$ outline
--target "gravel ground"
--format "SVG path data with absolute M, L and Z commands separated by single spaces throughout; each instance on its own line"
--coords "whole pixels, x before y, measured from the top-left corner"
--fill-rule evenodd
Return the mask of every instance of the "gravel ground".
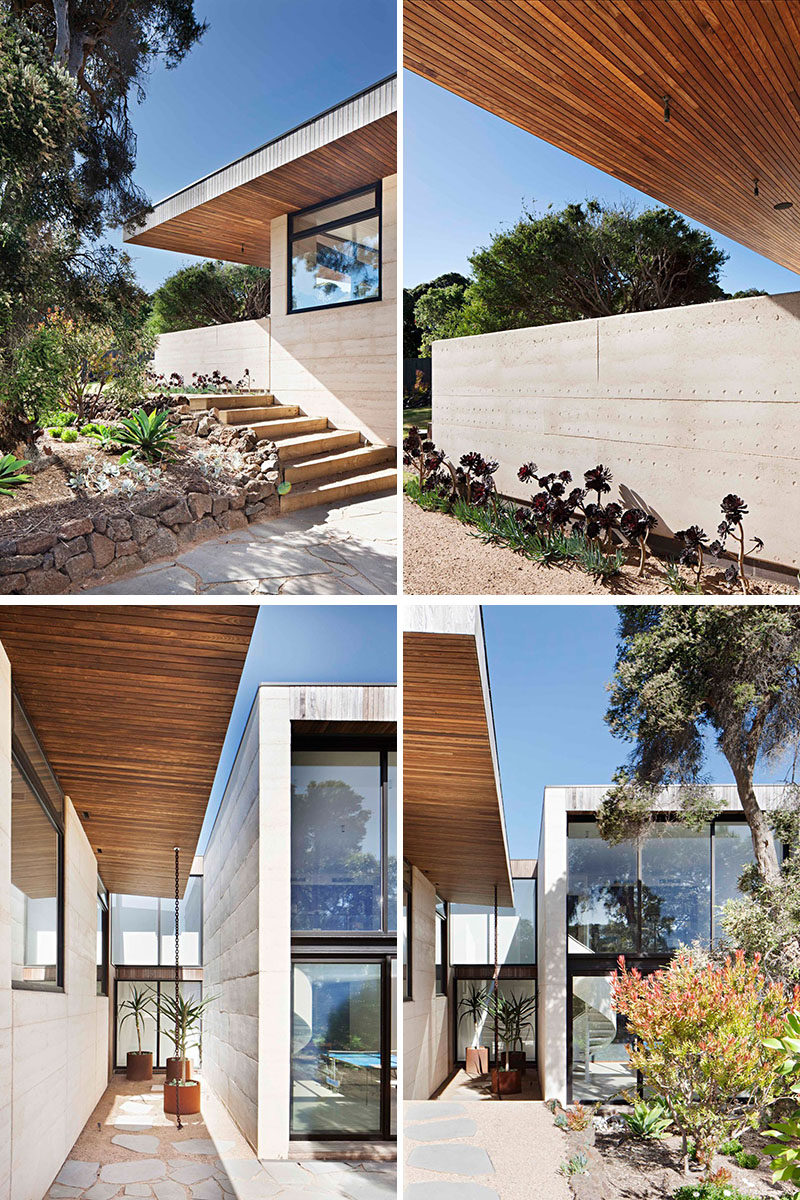
M 624 567 L 620 575 L 607 584 L 598 583 L 577 568 L 546 567 L 533 563 L 505 547 L 485 544 L 466 526 L 447 514 L 426 510 L 403 496 L 403 529 L 404 593 L 412 595 L 637 595 L 672 594 L 665 586 L 663 571 L 647 562 L 643 579 L 636 578 L 634 568 Z M 751 581 L 751 594 L 797 595 L 796 589 L 761 581 Z M 714 587 L 714 574 L 709 573 L 707 579 L 708 593 L 733 594 L 728 586 Z

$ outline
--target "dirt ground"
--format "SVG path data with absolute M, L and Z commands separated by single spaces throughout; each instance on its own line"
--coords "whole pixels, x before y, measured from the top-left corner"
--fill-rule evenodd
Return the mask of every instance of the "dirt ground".
M 606 584 L 596 582 L 579 568 L 547 567 L 531 562 L 507 548 L 483 543 L 470 528 L 445 513 L 425 510 L 405 496 L 403 502 L 403 529 L 404 593 L 414 595 L 593 595 L 597 596 L 674 594 L 665 581 L 663 571 L 651 558 L 646 562 L 644 576 L 638 580 L 634 565 L 624 565 L 621 574 Z M 750 594 L 798 595 L 798 589 L 764 580 L 750 580 Z M 721 572 L 709 571 L 703 576 L 707 594 L 742 595 L 722 579 Z

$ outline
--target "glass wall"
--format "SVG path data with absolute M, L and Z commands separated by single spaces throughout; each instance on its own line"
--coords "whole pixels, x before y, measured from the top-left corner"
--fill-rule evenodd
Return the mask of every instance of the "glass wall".
M 60 860 L 63 835 L 49 811 L 21 771 L 15 759 L 12 763 L 11 832 L 11 890 L 12 980 L 13 984 L 55 988 L 60 984 L 59 950 L 60 940 Z
M 381 265 L 380 250 L 380 183 L 359 193 L 289 216 L 290 265 L 289 312 L 299 311 L 380 298 Z
M 515 878 L 513 882 L 515 906 L 498 908 L 498 960 L 501 965 L 533 965 L 536 961 L 536 880 L 531 878 Z M 450 926 L 450 960 L 452 965 L 493 965 L 495 960 L 494 951 L 494 916 L 492 906 L 453 903 L 449 906 Z
M 594 821 L 568 821 L 568 883 L 567 916 L 570 953 L 618 953 L 637 950 L 637 855 L 635 847 L 630 845 L 610 846 L 601 839 Z
M 411 929 L 412 915 L 412 867 L 405 861 L 403 867 L 403 928 L 402 932 L 403 942 L 402 946 L 403 960 L 403 999 L 410 999 L 412 995 L 412 933 Z
M 750 828 L 745 821 L 716 821 L 714 828 L 714 891 L 713 936 L 715 940 L 724 936 L 720 921 L 721 908 L 726 901 L 742 896 L 738 889 L 738 882 L 745 867 L 754 862 L 754 853 Z
M 381 963 L 294 962 L 293 971 L 292 1085 L 291 1130 L 294 1134 L 339 1133 L 380 1134 L 382 1122 L 381 1090 Z
M 570 1031 L 572 1047 L 572 1100 L 577 1101 L 607 1100 L 623 1091 L 634 1091 L 636 1087 L 636 1073 L 629 1067 L 626 1047 L 632 1040 L 627 1031 L 625 1018 L 615 1013 L 611 1001 L 613 972 L 606 975 L 573 975 L 571 979 L 572 1001 L 572 1027 Z
M 465 1062 L 467 1047 L 479 1046 L 488 1048 L 492 1059 L 494 1051 L 494 1024 L 484 1011 L 476 1022 L 472 1014 L 465 1010 L 465 1001 L 475 990 L 487 1000 L 492 993 L 492 981 L 485 979 L 469 979 L 459 978 L 456 983 L 456 1051 L 458 1061 Z M 499 979 L 498 984 L 499 995 L 514 999 L 522 997 L 536 997 L 536 983 L 535 979 L 523 980 Z M 536 1032 L 534 1015 L 529 1028 L 523 1031 L 522 1044 L 514 1049 L 524 1049 L 527 1061 L 533 1063 L 536 1058 Z M 503 1047 L 501 1042 L 499 1048 L 502 1054 Z
M 112 906 L 112 961 L 117 965 L 139 966 L 172 965 L 175 959 L 174 938 L 175 928 L 174 899 L 113 894 L 111 898 Z M 180 953 L 182 966 L 200 966 L 202 962 L 203 886 L 202 875 L 189 876 L 185 895 L 180 904 Z
M 382 925 L 381 898 L 381 792 L 380 751 L 346 750 L 295 750 L 292 755 L 291 904 L 293 930 L 337 932 L 379 931 Z
M 96 966 L 97 995 L 108 995 L 109 935 L 109 915 L 106 895 L 98 893 L 97 900 Z
M 642 939 L 641 950 L 643 954 L 662 954 L 698 938 L 708 941 L 710 935 L 711 863 L 710 825 L 696 832 L 681 825 L 666 825 L 657 837 L 650 837 L 643 845 L 641 854 L 642 910 Z
M 434 930 L 435 946 L 435 991 L 437 995 L 447 995 L 448 940 L 448 905 L 437 896 L 435 906 L 435 926 Z
M 141 1050 L 152 1052 L 154 1067 L 166 1067 L 166 1058 L 174 1056 L 174 1043 L 166 1034 L 172 1027 L 166 1021 L 161 1011 L 160 1000 L 162 992 L 172 997 L 174 993 L 174 983 L 170 981 L 144 980 L 118 980 L 116 985 L 117 1007 L 117 1034 L 115 1064 L 116 1068 L 125 1068 L 127 1060 L 127 1053 L 138 1050 L 139 1045 L 134 1017 L 126 1014 L 124 1003 L 129 999 L 134 988 L 140 991 L 145 990 L 152 995 L 152 1003 L 149 1013 L 141 1022 Z M 196 1001 L 202 998 L 202 984 L 197 981 L 181 981 L 180 986 L 181 994 L 189 1000 Z M 200 1066 L 200 1044 L 189 1047 L 187 1055 L 193 1066 Z M 196 1038 L 198 1042 L 203 1025 Z
M 387 857 L 387 878 L 388 930 L 396 932 L 397 914 L 397 827 L 398 817 L 397 794 L 397 753 L 393 751 L 387 754 L 387 820 L 388 834 Z

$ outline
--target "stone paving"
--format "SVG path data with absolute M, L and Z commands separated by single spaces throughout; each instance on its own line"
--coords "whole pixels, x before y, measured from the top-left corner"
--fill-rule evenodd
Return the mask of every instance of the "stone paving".
M 116 595 L 343 595 L 397 594 L 397 497 L 393 492 L 375 497 L 347 502 L 336 508 L 310 508 L 267 520 L 191 546 L 172 559 L 164 560 L 81 594 Z
M 405 1161 L 404 1200 L 570 1200 L 570 1189 L 558 1169 L 565 1156 L 566 1140 L 542 1102 L 508 1104 L 501 1102 L 478 1103 L 438 1101 L 408 1102 L 404 1108 Z
M 184 1129 L 177 1130 L 175 1119 L 163 1113 L 163 1083 L 133 1083 L 115 1075 L 43 1200 L 254 1200 L 394 1200 L 396 1193 L 396 1165 L 388 1162 L 353 1162 L 325 1159 L 298 1162 L 258 1160 L 239 1130 L 204 1083 L 201 1116 L 183 1117 Z

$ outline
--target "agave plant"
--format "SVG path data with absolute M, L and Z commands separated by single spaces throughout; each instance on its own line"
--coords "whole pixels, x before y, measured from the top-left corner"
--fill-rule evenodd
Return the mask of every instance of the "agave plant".
M 645 1140 L 658 1140 L 668 1137 L 673 1121 L 665 1101 L 657 1099 L 651 1104 L 642 1098 L 637 1097 L 633 1101 L 633 1112 L 622 1115 L 628 1127 L 633 1134 Z
M 123 461 L 129 461 L 130 457 L 141 456 L 151 462 L 164 461 L 174 457 L 171 444 L 175 439 L 175 433 L 169 423 L 169 412 L 166 410 L 146 412 L 143 408 L 139 408 L 129 417 L 123 419 L 120 425 L 113 430 L 113 440 L 131 448 L 123 456 Z
M 14 454 L 6 454 L 0 458 L 0 494 L 10 496 L 14 494 L 13 489 L 29 482 L 32 476 L 24 473 L 24 468 L 29 465 L 31 460 L 18 459 Z
M 490 1020 L 497 1025 L 498 1036 L 503 1045 L 505 1054 L 505 1070 L 509 1070 L 510 1054 L 515 1047 L 522 1049 L 525 1034 L 533 1029 L 532 1020 L 535 1013 L 536 1003 L 534 997 L 514 994 L 507 995 L 498 991 L 488 994 L 486 1007 Z
M 137 1035 L 138 1053 L 142 1054 L 142 1042 L 141 1037 L 145 1019 L 153 1015 L 153 1005 L 156 998 L 149 988 L 140 988 L 133 987 L 129 998 L 120 1002 L 118 1008 L 119 1012 L 125 1012 L 119 1023 L 120 1030 L 127 1019 L 133 1018 Z
M 459 1023 L 466 1017 L 471 1017 L 473 1024 L 472 1046 L 477 1047 L 479 1043 L 479 1034 L 480 1024 L 487 1012 L 487 990 L 473 984 L 468 991 L 464 994 L 459 1002 L 458 1008 L 460 1012 Z
M 174 995 L 162 993 L 160 1004 L 163 1017 L 162 1030 L 175 1047 L 175 1056 L 182 1060 L 187 1059 L 188 1051 L 200 1044 L 200 1024 L 205 1011 L 217 998 L 211 994 L 198 1001 L 191 1000 L 179 992 L 177 999 Z

